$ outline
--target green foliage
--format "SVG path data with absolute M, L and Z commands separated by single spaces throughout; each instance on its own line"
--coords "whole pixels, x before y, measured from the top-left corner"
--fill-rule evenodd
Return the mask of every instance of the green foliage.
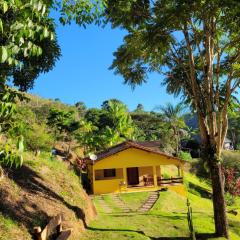
M 118 49 L 114 54 L 115 58 L 111 67 L 117 74 L 121 74 L 124 78 L 126 83 L 133 86 L 144 83 L 146 81 L 148 73 L 154 71 L 162 74 L 166 77 L 163 83 L 167 85 L 167 91 L 173 94 L 181 96 L 188 99 L 188 103 L 192 104 L 193 89 L 189 78 L 190 70 L 187 40 L 184 34 L 188 33 L 190 45 L 194 50 L 193 54 L 195 67 L 197 74 L 197 80 L 198 90 L 205 89 L 203 78 L 206 74 L 206 68 L 203 67 L 206 55 L 203 54 L 205 50 L 205 33 L 204 22 L 207 27 L 212 16 L 216 24 L 214 39 L 213 39 L 215 46 L 222 50 L 220 58 L 220 72 L 221 78 L 219 86 L 220 97 L 222 104 L 226 93 L 224 76 L 228 75 L 230 69 L 235 71 L 234 79 L 238 79 L 239 69 L 235 67 L 239 65 L 238 59 L 233 56 L 237 56 L 239 40 L 238 16 L 239 10 L 239 2 L 234 0 L 225 2 L 219 1 L 210 2 L 208 1 L 192 1 L 191 3 L 179 1 L 151 1 L 133 0 L 124 5 L 122 1 L 109 0 L 105 13 L 106 17 L 113 27 L 121 27 L 127 30 L 127 34 L 124 39 L 124 43 Z M 201 100 L 203 105 L 207 99 L 203 91 L 200 96 L 204 96 Z M 216 60 L 213 64 L 213 69 L 217 68 Z
M 225 194 L 225 198 L 227 206 L 232 206 L 235 202 L 235 196 L 234 196 L 228 192 L 226 193 Z
M 141 141 L 148 140 L 158 140 L 162 139 L 165 135 L 166 132 L 165 123 L 163 120 L 163 117 L 159 114 L 158 114 L 151 112 L 137 112 L 135 111 L 131 113 L 131 115 L 132 119 L 137 128 L 137 134 L 136 139 Z
M 90 109 L 86 112 L 85 117 L 85 121 L 82 122 L 82 127 L 78 134 L 78 138 L 81 144 L 86 147 L 86 151 L 95 151 L 102 150 L 125 140 L 134 138 L 135 129 L 130 115 L 127 110 L 127 106 L 118 100 L 113 99 L 104 102 L 101 110 L 97 109 Z
M 19 137 L 17 141 L 17 144 L 14 143 L 10 140 L 2 145 L 0 145 L 0 166 L 18 167 L 20 167 L 23 163 L 23 155 L 24 148 L 23 137 Z
M 203 151 L 202 155 L 209 164 L 215 166 L 219 160 L 228 125 L 227 114 L 229 108 L 232 104 L 233 97 L 240 84 L 239 58 L 240 52 L 240 26 L 240 2 L 235 0 L 224 1 L 220 0 L 210 1 L 197 1 L 167 0 L 163 1 L 153 0 L 132 0 L 125 4 L 121 1 L 109 0 L 105 14 L 113 27 L 121 27 L 127 32 L 123 43 L 114 54 L 115 58 L 111 67 L 118 74 L 123 75 L 125 83 L 133 87 L 145 83 L 150 72 L 157 72 L 166 78 L 162 81 L 167 87 L 167 91 L 176 96 L 180 96 L 196 111 L 198 119 Z M 218 214 L 215 210 L 214 217 L 217 235 L 228 237 L 228 225 L 224 206 L 223 185 L 216 182 L 213 186 L 214 199 L 219 199 L 219 201 L 213 201 L 214 207 L 219 209 Z M 209 167 L 211 173 L 218 176 L 212 180 L 221 179 L 220 171 L 214 171 L 214 167 Z
M 223 151 L 222 156 L 223 166 L 228 169 L 232 168 L 233 169 L 236 171 L 238 177 L 240 177 L 240 152 L 238 151 L 229 151 L 225 150 L 227 151 Z
M 50 112 L 49 115 L 47 119 L 48 120 L 47 123 L 50 127 L 54 128 L 58 133 L 62 134 L 66 133 L 64 134 L 70 133 L 78 129 L 79 128 L 78 123 L 78 122 L 74 120 L 74 112 L 70 111 L 68 112 L 66 111 L 53 108 L 49 110 L 51 111 Z
M 179 155 L 178 157 L 182 159 L 187 161 L 191 161 L 192 159 L 191 154 L 188 152 L 181 151 L 180 150 Z
M 84 27 L 88 24 L 94 23 L 99 25 L 101 22 L 101 16 L 107 1 L 105 0 L 60 0 L 62 1 L 54 0 L 56 9 L 61 12 L 60 21 L 63 25 L 68 24 L 69 24 L 73 21 L 77 24 Z
M 48 133 L 47 127 L 43 124 L 41 124 L 33 123 L 25 133 L 24 137 L 25 139 L 25 143 L 28 149 L 29 149 L 36 152 L 38 150 L 46 151 L 50 151 L 52 148 L 54 143 L 54 139 L 52 135 Z
M 76 104 L 75 102 L 75 107 L 76 107 L 80 117 L 83 117 L 84 116 L 87 109 L 87 108 L 84 102 L 77 102 Z
M 144 112 L 144 106 L 142 104 L 138 104 L 134 112 L 136 112 L 140 113 Z
M 186 128 L 186 126 L 183 115 L 183 110 L 184 108 L 182 104 L 178 104 L 175 106 L 174 107 L 171 103 L 167 103 L 166 106 L 159 106 L 158 108 L 162 114 L 164 119 L 167 122 L 166 127 L 172 130 L 172 134 L 168 137 L 171 137 L 175 139 L 175 151 L 176 155 L 179 155 L 180 142 L 181 138 L 181 130 L 185 128 Z
M 16 99 L 17 97 L 22 98 L 22 95 L 15 91 L 3 85 L 1 90 L 0 88 L 0 165 L 4 165 L 12 167 L 13 166 L 18 167 L 22 165 L 23 159 L 22 154 L 24 150 L 23 143 L 23 138 L 21 135 L 17 135 L 14 142 L 10 139 L 8 139 L 1 141 L 1 138 L 5 137 L 5 139 L 9 131 L 13 129 L 15 125 L 14 122 L 14 117 L 16 113 Z
M 33 0 L 27 3 L 21 0 L 15 1 L 14 0 L 6 1 L 1 0 L 0 17 L 1 40 L 0 53 L 1 66 L 2 70 L 0 76 L 3 79 L 0 81 L 5 81 L 13 78 L 13 82 L 17 87 L 18 85 L 22 91 L 32 87 L 34 79 L 38 76 L 40 72 L 47 72 L 54 66 L 54 62 L 59 58 L 60 54 L 59 47 L 55 39 L 54 26 L 53 19 L 49 18 L 50 7 L 42 1 L 38 0 Z

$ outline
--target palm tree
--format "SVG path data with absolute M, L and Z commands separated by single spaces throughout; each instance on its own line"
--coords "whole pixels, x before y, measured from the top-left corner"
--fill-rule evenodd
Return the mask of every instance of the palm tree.
M 180 154 L 179 153 L 180 141 L 180 135 L 181 129 L 185 128 L 186 126 L 184 121 L 183 114 L 184 106 L 180 103 L 174 106 L 173 104 L 169 103 L 168 103 L 164 106 L 158 106 L 157 109 L 159 109 L 168 125 L 170 129 L 172 129 L 175 140 L 176 146 L 176 155 Z

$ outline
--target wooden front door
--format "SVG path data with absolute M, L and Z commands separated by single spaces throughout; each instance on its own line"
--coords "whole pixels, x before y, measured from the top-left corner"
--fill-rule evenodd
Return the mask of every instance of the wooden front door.
M 130 168 L 127 168 L 127 173 L 128 185 L 138 185 L 139 183 L 139 176 L 138 167 L 134 167 Z

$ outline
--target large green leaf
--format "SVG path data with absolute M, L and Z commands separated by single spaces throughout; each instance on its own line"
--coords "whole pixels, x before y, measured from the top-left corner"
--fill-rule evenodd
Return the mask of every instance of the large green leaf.
M 3 63 L 7 60 L 8 56 L 7 48 L 5 46 L 1 46 L 0 49 L 0 62 Z
M 23 136 L 20 136 L 19 140 L 18 141 L 17 148 L 18 146 L 18 150 L 21 154 L 24 150 L 24 141 Z

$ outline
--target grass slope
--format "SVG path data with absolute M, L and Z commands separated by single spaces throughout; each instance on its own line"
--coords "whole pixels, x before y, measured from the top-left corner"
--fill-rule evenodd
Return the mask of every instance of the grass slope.
M 63 162 L 55 159 L 51 159 L 48 154 L 43 154 L 37 158 L 26 152 L 24 166 L 16 170 L 6 170 L 6 177 L 0 181 L 0 240 L 25 240 L 32 239 L 32 231 L 34 226 L 39 226 L 44 227 L 48 222 L 51 217 L 59 213 L 63 213 L 65 219 L 64 228 L 73 227 L 74 231 L 71 239 L 75 240 L 79 240 L 84 226 L 84 222 L 88 222 L 94 217 L 94 211 L 88 198 L 81 186 L 79 177 Z
M 189 235 L 186 214 L 187 210 L 186 205 L 186 198 L 179 195 L 174 192 L 168 191 L 160 193 L 160 197 L 154 207 L 148 213 L 137 213 L 139 212 L 123 213 L 120 209 L 115 206 L 111 195 L 105 195 L 104 200 L 110 207 L 114 205 L 112 213 L 105 214 L 97 197 L 95 197 L 94 202 L 99 213 L 98 218 L 89 225 L 88 229 L 83 235 L 82 240 L 95 240 L 99 239 L 104 240 L 131 240 L 164 239 L 168 240 L 181 239 L 189 239 Z M 210 192 L 210 188 L 207 182 L 201 180 L 195 176 L 187 173 L 186 178 L 187 184 L 190 189 L 190 193 L 188 194 L 193 210 L 193 221 L 195 229 L 198 234 L 198 239 L 216 239 L 220 240 L 222 238 L 213 238 L 214 228 L 212 202 L 208 197 Z M 229 214 L 230 232 L 231 240 L 240 240 L 240 234 L 239 228 L 240 224 L 240 212 L 239 198 L 234 206 L 230 208 L 238 209 L 239 215 L 235 216 Z M 120 194 L 120 197 L 133 209 L 137 209 L 141 202 L 142 202 L 147 198 L 148 193 L 143 192 L 141 193 L 132 193 Z

